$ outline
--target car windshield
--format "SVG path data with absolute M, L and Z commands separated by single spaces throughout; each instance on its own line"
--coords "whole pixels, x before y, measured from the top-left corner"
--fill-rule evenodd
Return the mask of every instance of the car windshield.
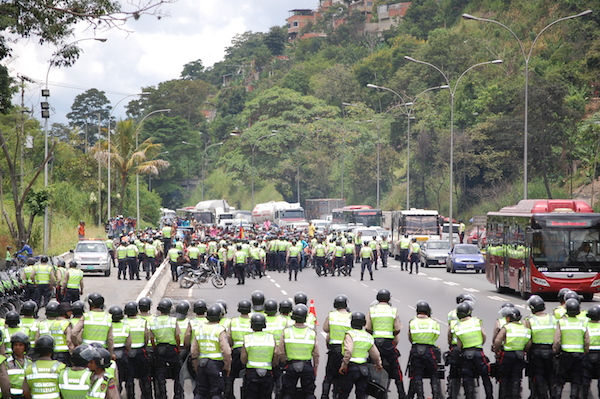
M 437 216 L 432 216 L 417 215 L 413 216 L 405 216 L 404 220 L 405 228 L 405 233 L 413 235 L 415 234 L 434 235 L 438 233 L 438 227 Z
M 455 254 L 478 254 L 479 252 L 478 248 L 475 246 L 456 246 L 455 249 Z
M 427 248 L 429 249 L 433 249 L 438 250 L 450 249 L 450 245 L 449 242 L 445 241 L 440 241 L 438 242 L 428 242 L 427 244 Z
M 75 252 L 106 252 L 106 248 L 104 244 L 102 243 L 78 243 L 77 248 L 76 246 Z

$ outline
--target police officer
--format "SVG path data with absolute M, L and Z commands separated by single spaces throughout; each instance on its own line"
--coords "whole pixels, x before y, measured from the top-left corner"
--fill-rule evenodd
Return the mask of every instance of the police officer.
M 172 301 L 168 298 L 164 298 L 158 304 L 157 309 L 160 314 L 153 318 L 149 323 L 148 327 L 152 344 L 154 348 L 154 359 L 156 370 L 156 390 L 155 395 L 156 399 L 166 399 L 166 384 L 167 372 L 170 371 L 174 377 L 174 392 L 175 398 L 182 398 L 183 392 L 178 376 L 180 371 L 181 365 L 178 353 L 178 349 L 180 345 L 180 332 L 176 318 L 170 316 L 172 305 Z
M 409 248 L 409 252 L 408 255 L 410 262 L 410 269 L 409 274 L 413 274 L 413 264 L 415 268 L 415 274 L 418 274 L 419 264 L 420 262 L 419 255 L 421 248 L 419 244 L 417 242 L 416 238 L 413 238 Z
M 497 378 L 500 383 L 504 398 L 516 399 L 520 399 L 522 373 L 525 366 L 525 354 L 531 345 L 531 330 L 520 323 L 521 317 L 520 311 L 517 308 L 513 307 L 506 312 L 506 319 L 507 323 L 501 328 L 494 342 L 497 359 L 499 359 L 498 374 Z
M 372 258 L 375 270 L 378 270 L 378 260 L 380 257 L 380 247 L 376 236 L 373 236 L 371 240 L 368 243 L 368 245 L 371 249 L 373 254 Z
M 237 285 L 244 285 L 245 283 L 246 263 L 247 265 L 248 256 L 246 252 L 242 250 L 242 245 L 237 243 L 236 248 L 236 252 L 234 253 L 235 265 L 234 267 L 236 276 L 238 280 Z
M 228 335 L 233 343 L 232 350 L 232 362 L 230 375 L 225 379 L 224 396 L 227 399 L 234 399 L 233 388 L 234 382 L 244 368 L 240 358 L 245 336 L 252 333 L 252 329 L 250 324 L 250 314 L 252 306 L 251 302 L 247 300 L 241 300 L 238 304 L 238 311 L 241 315 L 231 319 L 228 331 Z
M 67 303 L 58 304 L 57 302 L 50 302 L 46 309 L 47 316 L 49 314 L 48 307 L 52 307 L 52 313 L 56 313 L 56 318 L 48 322 L 49 331 L 45 331 L 42 333 L 51 335 L 55 343 L 53 359 L 63 362 L 68 366 L 70 365 L 70 352 L 76 347 L 72 342 L 72 332 L 73 328 L 67 313 L 71 310 L 71 306 Z
M 0 353 L 0 392 L 11 392 L 11 384 L 7 370 L 7 357 Z M 3 337 L 2 330 L 0 330 L 0 343 Z M 9 397 L 8 393 L 5 397 Z
M 293 280 L 292 279 L 292 272 L 294 275 L 294 281 L 297 281 L 297 277 L 301 258 L 301 250 L 296 244 L 296 239 L 291 242 L 292 245 L 287 248 L 286 253 L 286 264 L 288 265 L 289 275 L 289 281 Z
M 359 231 L 355 237 L 354 236 L 355 252 L 355 262 L 358 263 L 361 261 L 361 252 L 363 245 L 363 241 L 362 232 Z
M 48 398 L 52 397 L 57 398 L 60 396 L 59 382 L 59 374 L 67 366 L 63 363 L 52 359 L 51 357 L 54 350 L 54 341 L 52 337 L 48 335 L 43 335 L 36 341 L 35 348 L 35 353 L 39 356 L 38 360 L 34 362 L 25 369 L 25 378 L 23 382 L 23 396 L 30 398 Z
M 130 242 L 127 248 L 127 263 L 129 267 L 129 277 L 131 281 L 135 278 L 140 281 L 138 260 L 137 257 L 139 253 L 139 248 L 134 242 Z
M 111 316 L 114 340 L 114 352 L 118 373 L 118 388 L 119 394 L 122 390 L 122 386 L 127 384 L 129 378 L 127 374 L 129 370 L 128 359 L 127 353 L 131 350 L 131 346 L 130 327 L 128 323 L 123 321 L 125 315 L 121 307 L 116 305 L 109 308 L 108 312 Z
M 252 312 L 264 312 L 265 310 L 265 296 L 263 292 L 259 290 L 256 290 L 252 292 L 251 297 L 252 308 Z
M 187 248 L 188 255 L 192 269 L 198 269 L 200 253 L 200 251 L 198 247 L 196 241 L 192 241 L 190 247 Z
M 326 248 L 323 242 L 322 238 L 319 238 L 317 245 L 313 249 L 312 254 L 315 260 L 315 269 L 318 276 L 326 276 L 327 273 L 324 267 L 325 265 Z
M 25 370 L 33 361 L 26 355 L 30 348 L 30 340 L 26 333 L 21 331 L 13 334 L 10 339 L 10 342 L 12 353 L 6 360 L 6 368 L 10 382 L 10 392 L 13 399 L 23 398 L 23 383 L 25 375 Z M 0 370 L 0 380 L 2 373 Z
M 304 304 L 294 305 L 292 312 L 292 319 L 295 323 L 285 329 L 281 340 L 276 349 L 276 354 L 282 361 L 286 362 L 285 371 L 282 377 L 282 390 L 283 398 L 289 398 L 293 397 L 296 390 L 296 383 L 300 380 L 302 391 L 305 398 L 309 398 L 314 397 L 315 383 L 315 371 L 318 367 L 319 355 L 317 343 L 317 335 L 314 329 L 308 328 L 305 323 L 308 313 L 308 309 Z
M 120 281 L 121 277 L 125 280 L 127 280 L 126 274 L 127 268 L 127 246 L 125 242 L 120 242 L 117 248 L 118 270 L 118 278 Z
M 344 246 L 344 264 L 345 264 L 348 275 L 349 276 L 351 276 L 351 272 L 354 265 L 354 245 L 352 241 L 352 238 L 350 237 L 347 242 Z
M 478 317 L 471 317 L 472 307 L 467 301 L 460 303 L 457 307 L 457 316 L 459 320 L 454 324 L 453 331 L 457 338 L 457 345 L 462 354 L 461 371 L 466 399 L 475 399 L 475 379 L 481 377 L 483 382 L 486 399 L 493 399 L 493 393 L 491 381 L 489 376 L 490 368 L 489 361 L 483 351 L 483 345 L 486 339 L 482 321 Z
M 171 277 L 173 282 L 177 281 L 177 272 L 179 252 L 181 252 L 175 247 L 173 247 L 168 250 L 167 255 L 169 262 L 171 270 Z
M 411 242 L 409 238 L 408 234 L 404 234 L 400 239 L 399 243 L 400 253 L 400 257 L 401 271 L 408 271 L 408 264 L 409 262 L 408 257 L 409 249 Z
M 555 383 L 556 368 L 552 348 L 556 326 L 556 320 L 552 314 L 544 312 L 546 308 L 544 300 L 539 296 L 533 295 L 528 299 L 527 304 L 532 314 L 526 318 L 523 323 L 525 327 L 531 329 L 531 340 L 532 344 L 528 353 L 529 369 L 529 373 L 532 389 L 539 399 L 545 399 L 550 397 L 556 391 L 553 387 Z
M 117 268 L 117 266 L 115 262 L 115 250 L 114 239 L 110 237 L 105 240 L 105 241 L 110 257 L 112 266 Z
M 343 354 L 342 351 L 342 345 L 346 332 L 352 328 L 350 323 L 351 315 L 348 309 L 348 300 L 346 295 L 338 295 L 333 302 L 334 310 L 329 313 L 323 325 L 323 331 L 327 333 L 326 340 L 328 350 L 327 355 L 326 374 L 323 381 L 321 399 L 325 399 L 329 398 L 329 393 L 332 386 L 334 386 L 334 392 L 339 392 L 339 383 L 340 375 L 339 370 L 341 366 Z
M 138 377 L 141 392 L 143 398 L 151 398 L 152 394 L 150 370 L 149 358 L 146 349 L 146 345 L 149 338 L 146 320 L 138 316 L 138 304 L 133 301 L 125 303 L 124 312 L 127 317 L 127 323 L 129 327 L 130 339 L 130 349 L 127 354 L 128 356 L 128 366 L 126 386 L 127 394 L 127 399 L 133 399 L 135 396 L 134 379 Z
M 587 326 L 590 339 L 590 345 L 588 353 L 584 358 L 583 381 L 582 399 L 587 399 L 588 397 L 592 379 L 599 379 L 600 375 L 600 305 L 595 305 L 587 311 L 587 316 L 589 319 Z
M 101 294 L 93 293 L 88 296 L 88 304 L 91 311 L 85 313 L 72 330 L 74 344 L 77 345 L 84 343 L 88 344 L 97 343 L 108 349 L 111 354 L 113 353 L 114 345 L 111 316 L 104 311 L 104 298 Z
M 365 241 L 364 244 L 360 251 L 360 257 L 362 261 L 361 266 L 361 281 L 363 280 L 365 269 L 369 272 L 371 281 L 373 279 L 372 264 L 372 260 L 374 256 L 373 250 Z
M 83 271 L 77 268 L 77 262 L 73 261 L 69 261 L 69 268 L 64 275 L 62 282 L 63 301 L 71 303 L 78 301 L 83 293 L 84 284 L 83 283 Z
M 146 273 L 146 280 L 149 280 L 156 270 L 156 259 L 158 250 L 156 246 L 151 242 L 151 239 L 147 239 L 144 248 L 145 254 L 145 258 L 144 269 Z
M 347 399 L 354 384 L 357 399 L 366 398 L 367 396 L 368 377 L 367 360 L 369 356 L 375 365 L 375 370 L 379 371 L 383 369 L 381 358 L 372 336 L 363 329 L 366 323 L 366 316 L 360 312 L 354 312 L 351 316 L 351 329 L 345 333 L 341 349 L 343 357 L 339 370 L 340 374 L 344 375 L 341 381 L 339 399 Z
M 49 258 L 45 255 L 40 258 L 40 264 L 35 266 L 31 277 L 35 287 L 35 293 L 34 298 L 39 308 L 41 303 L 46 304 L 49 302 L 52 292 L 52 288 L 55 283 L 54 274 L 51 265 L 48 264 Z
M 558 319 L 557 328 L 554 336 L 553 349 L 555 353 L 559 354 L 558 376 L 555 397 L 560 397 L 562 393 L 565 382 L 570 381 L 571 385 L 571 399 L 578 399 L 583 381 L 582 373 L 584 353 L 588 352 L 590 344 L 590 338 L 586 321 L 576 317 L 580 312 L 580 305 L 578 301 L 572 298 L 565 302 L 566 317 Z
M 373 335 L 377 347 L 381 356 L 385 362 L 384 369 L 388 372 L 389 378 L 394 380 L 397 388 L 399 399 L 404 399 L 406 396 L 403 383 L 402 371 L 399 362 L 400 353 L 397 348 L 399 340 L 399 334 L 402 327 L 398 314 L 398 310 L 390 305 L 391 293 L 385 289 L 380 289 L 376 295 L 377 303 L 370 307 L 367 317 L 366 330 Z
M 566 307 L 565 303 L 566 301 L 565 297 L 567 293 L 571 291 L 571 289 L 567 288 L 561 288 L 558 293 L 557 296 L 559 303 L 559 305 L 553 310 L 554 316 L 557 320 L 561 318 L 566 315 Z
M 217 305 L 212 305 L 207 310 L 207 323 L 202 324 L 195 329 L 191 347 L 191 357 L 196 374 L 196 380 L 195 397 L 208 398 L 222 397 L 224 388 L 223 374 L 229 376 L 231 368 L 231 349 L 225 328 L 220 322 L 222 309 Z
M 262 261 L 263 257 L 262 254 L 262 250 L 259 246 L 259 242 L 255 241 L 250 251 L 250 255 L 253 273 L 253 276 L 258 275 L 262 279 Z
M 95 398 L 118 399 L 120 398 L 113 372 L 111 371 L 111 356 L 107 349 L 90 346 L 81 352 L 82 359 L 88 360 L 88 369 L 93 373 L 90 377 L 90 385 L 91 387 L 87 397 L 90 398 Z
M 59 385 L 61 397 L 65 399 L 73 399 L 85 397 L 90 389 L 90 380 L 92 373 L 86 366 L 87 366 L 89 362 L 81 357 L 81 352 L 89 347 L 87 345 L 80 345 L 74 349 L 71 357 L 72 367 L 68 367 L 62 370 L 59 377 L 60 384 Z
M 379 243 L 381 259 L 383 268 L 387 268 L 387 264 L 389 253 L 389 243 L 388 238 L 387 236 L 383 236 L 380 243 Z
M 244 378 L 244 390 L 246 399 L 270 399 L 272 394 L 274 378 L 273 369 L 274 365 L 277 364 L 275 353 L 276 341 L 273 335 L 264 331 L 267 325 L 265 316 L 259 312 L 252 315 L 250 323 L 253 333 L 244 336 L 244 343 L 241 350 L 240 359 L 247 369 Z
M 442 395 L 441 391 L 440 382 L 437 375 L 437 365 L 439 361 L 436 343 L 440 334 L 440 327 L 439 323 L 431 318 L 431 307 L 426 301 L 418 301 L 415 307 L 416 311 L 416 317 L 409 322 L 408 336 L 409 340 L 412 345 L 409 360 L 409 374 L 411 379 L 410 386 L 416 394 L 418 399 L 424 399 L 423 382 L 424 377 L 430 377 L 431 388 L 433 399 L 441 399 Z
M 337 275 L 340 276 L 341 272 L 344 262 L 344 254 L 345 250 L 343 245 L 342 244 L 341 240 L 337 240 L 333 249 L 334 254 L 333 263 L 333 268 L 334 276 L 337 271 Z
M 206 316 L 207 306 L 206 302 L 202 299 L 199 299 L 194 302 L 193 307 L 193 311 L 196 316 L 190 320 L 190 325 L 192 337 L 193 337 L 193 331 L 198 328 L 202 324 L 207 322 Z

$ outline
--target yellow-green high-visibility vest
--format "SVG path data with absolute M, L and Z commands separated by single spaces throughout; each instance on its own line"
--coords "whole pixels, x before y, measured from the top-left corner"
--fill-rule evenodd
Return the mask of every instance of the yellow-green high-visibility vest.
M 32 399 L 57 399 L 60 397 L 59 382 L 59 374 L 66 366 L 65 364 L 54 360 L 38 360 L 26 368 L 25 373 L 25 377 L 30 389 Z
M 299 361 L 312 359 L 312 354 L 315 344 L 316 332 L 308 327 L 304 328 L 299 328 L 295 326 L 290 326 L 285 328 L 283 333 L 286 357 L 290 361 L 298 360 Z
M 435 345 L 438 338 L 440 334 L 440 326 L 438 322 L 434 320 L 429 317 L 423 318 L 416 317 L 412 319 L 409 323 L 409 328 L 413 344 Z
M 204 358 L 216 360 L 223 360 L 223 356 L 219 339 L 220 335 L 226 328 L 220 324 L 202 324 L 195 330 L 195 338 L 197 341 L 199 352 L 198 358 Z
M 108 334 L 112 324 L 110 315 L 102 311 L 91 311 L 83 314 L 84 324 L 82 339 L 83 343 L 90 344 L 96 342 L 106 347 L 107 343 Z
M 369 355 L 369 351 L 374 344 L 374 339 L 372 335 L 363 330 L 351 329 L 346 333 L 351 336 L 353 340 L 353 348 L 350 360 L 350 362 L 358 364 L 362 364 L 366 363 Z M 346 352 L 345 351 L 344 345 L 342 342 L 342 353 Z
M 272 369 L 272 361 L 276 343 L 274 336 L 272 334 L 262 331 L 257 331 L 244 337 L 244 346 L 248 355 L 246 368 L 258 368 L 270 370 Z
M 376 338 L 385 338 L 394 339 L 394 325 L 397 313 L 397 309 L 387 304 L 379 303 L 369 308 L 371 309 L 369 310 L 372 323 L 372 335 Z
M 347 331 L 351 330 L 351 313 L 347 312 L 341 312 L 337 310 L 329 312 L 329 343 L 334 344 L 341 345 L 343 341 L 345 335 Z
M 74 370 L 71 368 L 67 368 L 62 370 L 59 377 L 59 386 L 61 393 L 63 399 L 85 399 L 87 394 L 90 389 L 90 380 L 92 373 L 91 371 L 85 368 L 81 370 Z

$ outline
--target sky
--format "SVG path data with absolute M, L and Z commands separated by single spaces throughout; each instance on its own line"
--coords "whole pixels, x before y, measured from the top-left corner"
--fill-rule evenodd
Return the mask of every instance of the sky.
M 8 67 L 12 78 L 22 74 L 36 82 L 28 84 L 23 96 L 25 107 L 34 110 L 34 117 L 41 121 L 39 105 L 42 100 L 41 93 L 48 75 L 51 111 L 50 123 L 68 123 L 66 116 L 76 96 L 93 87 L 104 92 L 114 108 L 113 114 L 117 119 L 126 117 L 123 106 L 136 96 L 124 98 L 141 92 L 141 87 L 156 86 L 161 82 L 179 78 L 183 67 L 186 63 L 200 59 L 206 68 L 224 59 L 225 48 L 230 46 L 232 37 L 247 31 L 266 32 L 273 26 L 284 26 L 291 9 L 316 9 L 320 0 L 179 0 L 174 3 L 165 5 L 162 10 L 170 15 L 159 20 L 152 16 L 144 16 L 137 21 L 130 21 L 126 27 L 127 31 L 115 29 L 103 32 L 86 29 L 82 26 L 68 43 L 81 39 L 94 37 L 108 39 L 104 43 L 94 40 L 84 40 L 77 44 L 84 50 L 75 65 L 68 68 L 49 67 L 49 62 L 57 48 L 40 46 L 35 40 L 20 40 L 14 48 L 14 58 L 4 63 Z M 20 93 L 13 98 L 13 103 L 20 104 L 22 97 Z

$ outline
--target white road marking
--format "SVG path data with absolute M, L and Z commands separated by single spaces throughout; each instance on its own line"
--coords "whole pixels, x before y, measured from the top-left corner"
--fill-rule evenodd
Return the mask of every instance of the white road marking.
M 466 288 L 463 290 L 470 292 L 479 292 L 481 291 L 473 288 Z
M 515 305 L 515 307 L 522 308 L 522 309 L 526 309 L 526 306 L 520 304 L 516 304 L 518 305 Z
M 444 285 L 445 284 L 453 286 L 459 285 L 459 284 L 454 282 L 448 281 L 444 281 Z
M 501 297 L 495 296 L 486 296 L 490 299 L 497 301 L 505 301 L 505 299 Z
M 429 277 L 427 278 L 433 281 L 440 281 L 443 279 L 436 277 Z
M 364 284 L 366 283 L 361 283 L 361 285 L 362 285 L 367 288 L 368 288 L 368 285 Z
M 325 338 L 327 337 L 327 333 L 326 333 L 323 331 L 321 331 L 322 336 Z
M 193 287 L 192 287 L 188 289 L 188 293 L 187 294 L 188 298 L 192 298 L 193 294 Z
M 420 275 L 427 276 L 427 274 L 422 272 L 420 272 L 416 274 Z
M 283 295 L 287 295 L 287 292 L 285 290 L 281 290 L 281 291 Z
M 281 288 L 281 286 L 279 284 L 275 283 L 275 285 L 277 288 Z

